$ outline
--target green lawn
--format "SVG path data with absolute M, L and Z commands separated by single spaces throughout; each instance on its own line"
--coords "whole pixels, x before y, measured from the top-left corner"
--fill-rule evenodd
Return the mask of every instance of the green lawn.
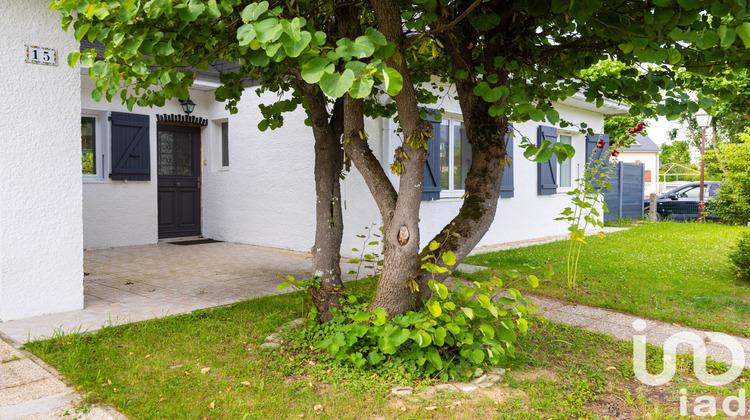
M 749 388 L 750 372 L 746 371 L 739 380 L 721 389 L 702 387 L 689 373 L 690 359 L 680 358 L 678 377 L 667 385 L 657 388 L 646 387 L 635 379 L 632 369 L 632 343 L 615 341 L 605 336 L 551 323 L 533 323 L 529 333 L 519 338 L 517 356 L 501 384 L 469 394 L 440 393 L 434 396 L 394 396 L 388 391 L 392 385 L 410 385 L 418 389 L 428 384 L 406 378 L 397 367 L 360 371 L 328 361 L 313 354 L 259 349 L 265 337 L 278 326 L 301 315 L 301 298 L 298 293 L 252 300 L 226 307 L 117 327 L 108 327 L 93 334 L 77 334 L 27 344 L 26 348 L 55 367 L 79 389 L 87 393 L 87 403 L 107 403 L 134 419 L 350 418 L 355 419 L 404 418 L 588 418 L 607 417 L 630 418 L 678 418 L 680 388 L 688 387 L 690 399 L 705 393 L 737 395 L 739 387 Z M 649 361 L 661 360 L 659 351 L 651 347 Z M 371 292 L 372 284 L 361 283 L 357 286 Z
M 625 231 L 610 234 L 602 239 L 595 237 L 588 238 L 580 259 L 578 289 L 570 291 L 566 285 L 565 268 L 569 242 L 563 241 L 517 249 L 477 255 L 465 259 L 466 263 L 492 267 L 491 270 L 465 276 L 476 280 L 496 276 L 506 279 L 511 271 L 526 273 L 530 271 L 525 265 L 538 266 L 553 264 L 556 273 L 552 280 L 544 281 L 533 293 L 668 321 L 738 335 L 750 335 L 750 283 L 738 281 L 732 274 L 727 256 L 742 232 L 749 228 L 710 224 L 661 222 L 641 224 Z M 532 292 L 531 288 L 519 282 L 521 291 Z

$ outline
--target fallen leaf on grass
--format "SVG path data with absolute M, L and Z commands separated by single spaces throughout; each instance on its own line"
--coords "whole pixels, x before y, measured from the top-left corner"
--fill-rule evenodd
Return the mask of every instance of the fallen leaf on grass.
M 435 406 L 429 406 L 424 408 L 426 409 L 424 410 L 431 411 L 435 410 L 439 407 Z
M 213 402 L 212 401 L 209 405 L 209 406 L 212 410 L 215 409 L 215 403 Z
M 610 370 L 617 370 L 617 368 L 613 366 L 609 366 L 605 369 Z
M 241 381 L 243 382 L 239 382 L 243 385 L 249 386 L 252 384 L 248 381 Z
M 315 412 L 323 411 L 324 409 L 324 407 L 322 405 L 318 404 L 313 407 Z
M 204 374 L 208 373 L 211 369 L 210 367 L 206 367 L 201 369 L 201 373 Z
M 151 357 L 149 353 L 148 355 L 145 356 L 145 359 L 147 359 Z

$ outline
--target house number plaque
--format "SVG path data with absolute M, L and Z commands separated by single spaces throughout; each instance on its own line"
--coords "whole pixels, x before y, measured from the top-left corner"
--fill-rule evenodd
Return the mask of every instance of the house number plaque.
M 34 45 L 26 45 L 26 62 L 28 63 L 46 65 L 53 66 L 57 66 L 58 62 L 57 52 L 55 49 L 36 46 Z

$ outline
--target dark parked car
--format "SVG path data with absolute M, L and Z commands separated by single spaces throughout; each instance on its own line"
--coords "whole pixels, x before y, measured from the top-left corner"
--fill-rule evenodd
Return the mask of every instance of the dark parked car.
M 700 182 L 690 182 L 669 191 L 657 197 L 657 217 L 660 219 L 669 218 L 677 220 L 698 219 L 699 210 Z M 707 203 L 716 196 L 721 184 L 719 181 L 704 181 L 704 199 Z M 647 198 L 643 203 L 647 213 L 649 208 L 649 201 Z M 706 219 L 716 219 L 716 217 L 706 212 Z

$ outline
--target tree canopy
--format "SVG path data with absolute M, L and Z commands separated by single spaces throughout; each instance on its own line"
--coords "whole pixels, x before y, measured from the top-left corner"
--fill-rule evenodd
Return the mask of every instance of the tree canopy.
M 665 115 L 670 118 L 712 106 L 712 99 L 701 91 L 694 97 L 679 83 L 678 70 L 707 77 L 744 68 L 750 55 L 750 18 L 745 0 L 591 0 L 583 2 L 564 0 L 438 0 L 350 2 L 326 1 L 163 0 L 104 2 L 100 0 L 55 0 L 51 6 L 62 13 L 64 28 L 72 27 L 76 37 L 102 41 L 107 47 L 101 58 L 93 50 L 70 54 L 69 63 L 86 65 L 95 81 L 94 99 L 119 97 L 130 106 L 162 106 L 170 97 L 186 98 L 195 72 L 218 60 L 237 64 L 236 70 L 223 74 L 215 96 L 235 112 L 247 78 L 259 79 L 264 89 L 293 91 L 291 98 L 265 109 L 261 128 L 282 125 L 280 114 L 303 104 L 310 115 L 312 107 L 299 83 L 314 86 L 328 96 L 315 106 L 329 107 L 334 98 L 342 98 L 343 119 L 342 144 L 347 156 L 363 175 L 383 217 L 385 265 L 373 306 L 385 307 L 390 315 L 418 306 L 431 293 L 427 279 L 446 277 L 445 271 L 428 270 L 420 262 L 427 255 L 456 257 L 437 258 L 439 265 L 453 268 L 479 241 L 493 221 L 507 153 L 505 140 L 512 122 L 533 121 L 589 129 L 576 121 L 562 121 L 553 104 L 579 94 L 600 107 L 607 98 L 629 102 L 632 115 Z M 422 107 L 438 99 L 423 88 L 435 80 L 453 86 L 461 108 L 472 155 L 463 204 L 458 214 L 434 240 L 429 250 L 419 248 L 419 210 L 423 170 L 432 130 Z M 368 147 L 363 117 L 396 114 L 405 142 L 397 149 L 393 169 L 400 177 L 398 193 Z M 573 151 L 547 141 L 540 146 L 524 141 L 525 157 L 539 160 L 568 157 Z M 593 65 L 608 59 L 621 63 L 616 76 L 587 72 Z M 377 101 L 387 95 L 393 102 Z

